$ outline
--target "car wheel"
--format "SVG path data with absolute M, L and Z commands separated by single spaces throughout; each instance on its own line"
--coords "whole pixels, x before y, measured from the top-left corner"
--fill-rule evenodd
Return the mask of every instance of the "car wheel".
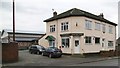
M 59 58 L 63 56 L 61 55 L 60 55 Z
M 43 52 L 41 55 L 44 56 L 45 56 Z
M 49 57 L 52 58 L 53 58 L 52 54 L 50 52 Z
M 38 55 L 41 53 L 37 52 Z
M 33 54 L 31 53 L 33 52 L 29 51 L 30 54 Z

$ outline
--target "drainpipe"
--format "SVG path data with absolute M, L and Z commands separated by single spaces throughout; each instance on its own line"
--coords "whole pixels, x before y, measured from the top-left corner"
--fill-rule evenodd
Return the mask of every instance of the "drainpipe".
M 59 37 L 58 32 L 58 20 L 56 20 L 57 22 L 57 27 L 56 25 L 57 30 L 57 34 L 56 43 L 58 49 L 58 35 Z

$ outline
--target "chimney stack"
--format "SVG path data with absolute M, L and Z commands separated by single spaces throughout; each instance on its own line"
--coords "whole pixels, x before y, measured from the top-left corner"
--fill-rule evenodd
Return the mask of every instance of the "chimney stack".
M 104 18 L 104 17 L 103 13 L 100 13 L 99 17 Z
M 57 16 L 57 12 L 55 12 L 57 11 L 53 12 L 53 17 Z

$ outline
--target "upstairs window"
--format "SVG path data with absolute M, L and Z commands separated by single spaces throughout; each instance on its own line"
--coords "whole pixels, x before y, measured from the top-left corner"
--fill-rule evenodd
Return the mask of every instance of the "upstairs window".
M 101 24 L 96 22 L 95 25 L 95 29 L 100 31 L 101 29 Z
M 67 31 L 68 29 L 68 22 L 64 22 L 66 23 L 61 23 L 61 31 Z
M 88 20 L 85 20 L 85 28 L 89 30 L 90 29 L 92 29 L 92 21 Z
M 109 26 L 109 33 L 113 33 L 112 29 L 114 28 L 111 26 Z
M 55 32 L 55 25 L 51 25 L 50 28 L 50 32 Z
M 105 24 L 102 24 L 102 32 L 105 33 L 106 27 L 105 29 Z

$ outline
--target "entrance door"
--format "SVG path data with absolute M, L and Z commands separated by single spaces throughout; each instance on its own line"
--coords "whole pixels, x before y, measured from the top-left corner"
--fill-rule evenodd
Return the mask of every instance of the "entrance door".
M 49 46 L 51 47 L 55 47 L 55 40 L 51 40 L 50 42 L 49 40 Z
M 105 39 L 102 39 L 102 48 L 105 49 Z
M 80 53 L 80 41 L 79 40 L 75 40 L 74 52 L 75 53 Z

